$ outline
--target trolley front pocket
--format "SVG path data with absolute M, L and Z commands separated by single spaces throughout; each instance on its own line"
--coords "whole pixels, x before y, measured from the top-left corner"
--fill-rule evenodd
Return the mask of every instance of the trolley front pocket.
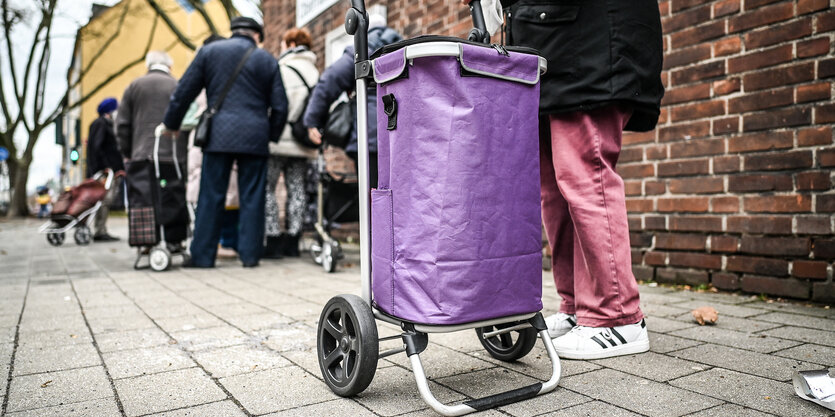
M 388 313 L 394 314 L 394 285 L 392 265 L 394 256 L 393 231 L 393 221 L 392 217 L 393 209 L 392 190 L 388 189 L 371 190 L 371 223 L 372 243 L 371 247 L 372 259 L 372 279 L 376 303 Z

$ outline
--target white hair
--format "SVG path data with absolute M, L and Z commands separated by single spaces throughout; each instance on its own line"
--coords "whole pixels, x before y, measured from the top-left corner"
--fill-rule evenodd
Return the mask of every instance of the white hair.
M 173 60 L 166 52 L 162 51 L 150 51 L 146 54 L 145 61 L 146 68 L 150 69 L 153 65 L 154 66 L 162 65 L 169 68 L 173 68 Z
M 383 16 L 379 14 L 373 13 L 375 14 L 370 14 L 369 19 L 369 23 L 368 28 L 369 30 L 378 27 L 385 27 L 386 25 L 386 17 Z

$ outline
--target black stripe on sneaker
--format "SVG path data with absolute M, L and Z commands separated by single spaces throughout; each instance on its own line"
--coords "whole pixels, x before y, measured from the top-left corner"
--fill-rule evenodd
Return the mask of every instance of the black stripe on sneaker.
M 595 336 L 594 336 L 590 338 L 592 340 L 599 344 L 603 349 L 607 349 L 608 347 L 607 345 L 600 340 Z
M 613 346 L 611 347 L 616 347 L 617 345 L 611 338 L 611 336 L 607 338 L 604 335 L 604 339 L 605 339 Z
M 644 328 L 646 327 L 645 319 L 642 319 L 641 323 L 641 327 Z
M 569 316 L 566 320 L 569 322 L 572 327 L 576 326 L 576 321 L 570 317 Z
M 625 339 L 622 336 L 622 335 L 617 332 L 614 328 L 610 328 L 611 333 L 620 340 L 621 343 L 625 344 L 627 343 Z

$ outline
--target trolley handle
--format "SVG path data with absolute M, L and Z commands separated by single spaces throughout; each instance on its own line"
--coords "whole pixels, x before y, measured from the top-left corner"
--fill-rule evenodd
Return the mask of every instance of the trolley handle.
M 490 36 L 487 30 L 482 8 L 481 7 L 481 0 L 470 0 L 469 7 L 473 21 L 474 27 L 470 32 L 468 36 L 468 40 L 487 44 L 490 40 Z

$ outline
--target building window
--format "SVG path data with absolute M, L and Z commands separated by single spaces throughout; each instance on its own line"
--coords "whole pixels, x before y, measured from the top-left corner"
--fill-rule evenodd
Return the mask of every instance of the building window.
M 330 7 L 338 2 L 340 0 L 296 0 L 296 27 L 301 27 L 309 22 L 314 18 Z

